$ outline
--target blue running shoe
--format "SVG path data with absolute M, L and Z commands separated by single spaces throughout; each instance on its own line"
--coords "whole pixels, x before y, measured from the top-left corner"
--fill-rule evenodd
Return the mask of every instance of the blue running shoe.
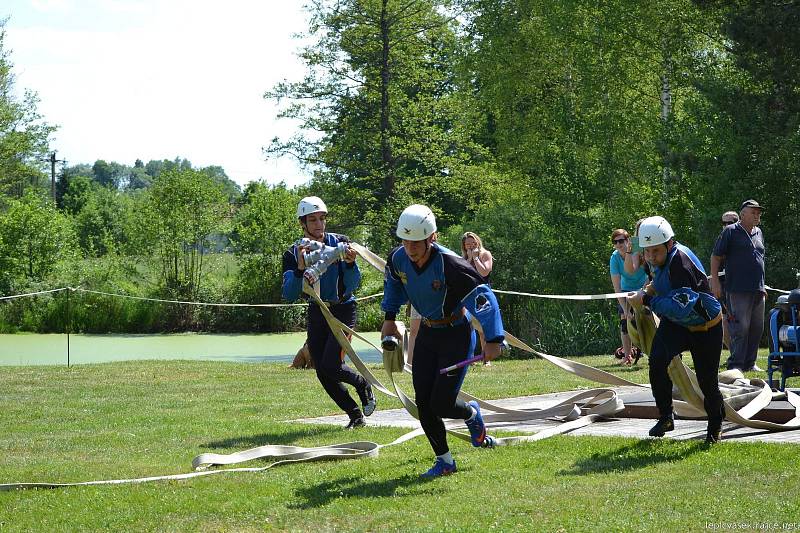
M 465 421 L 466 424 L 470 432 L 471 438 L 471 442 L 474 447 L 482 447 L 486 438 L 486 432 L 485 427 L 479 406 L 477 402 L 473 400 L 467 403 L 476 411 L 476 413 L 472 420 Z
M 447 463 L 442 458 L 437 458 L 433 466 L 426 472 L 420 475 L 421 478 L 426 479 L 432 479 L 454 473 L 458 470 L 457 469 L 455 461 L 451 464 Z

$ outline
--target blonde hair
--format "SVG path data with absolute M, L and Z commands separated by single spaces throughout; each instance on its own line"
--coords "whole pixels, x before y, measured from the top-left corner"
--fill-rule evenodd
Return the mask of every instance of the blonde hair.
M 468 257 L 466 249 L 465 244 L 466 239 L 471 237 L 476 241 L 478 253 L 482 252 L 484 250 L 481 238 L 473 232 L 467 232 L 463 233 L 461 240 L 461 244 L 462 258 L 466 259 Z
M 627 230 L 623 229 L 616 229 L 612 232 L 611 237 L 612 241 L 618 237 L 618 236 L 622 236 L 627 240 L 630 236 Z

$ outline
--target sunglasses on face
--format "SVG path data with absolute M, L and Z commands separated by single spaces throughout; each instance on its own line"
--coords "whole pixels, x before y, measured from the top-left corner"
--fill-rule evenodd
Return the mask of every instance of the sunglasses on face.
M 627 238 L 619 238 L 621 239 L 616 239 L 612 240 L 613 244 L 622 244 L 626 242 L 627 240 Z
M 725 226 L 736 223 L 734 222 L 736 221 L 730 221 L 722 220 L 721 223 L 724 227 Z

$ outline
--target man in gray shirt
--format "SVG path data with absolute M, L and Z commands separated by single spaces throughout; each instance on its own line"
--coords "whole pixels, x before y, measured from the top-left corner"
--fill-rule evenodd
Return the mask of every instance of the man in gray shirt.
M 711 260 L 711 289 L 716 298 L 722 297 L 722 290 L 718 274 L 722 264 L 725 264 L 725 298 L 728 312 L 727 317 L 731 339 L 730 356 L 727 361 L 727 369 L 736 368 L 745 371 L 762 371 L 756 364 L 758 346 L 763 331 L 765 303 L 765 278 L 764 259 L 765 251 L 763 235 L 759 227 L 763 207 L 753 199 L 742 202 L 739 222 L 725 227 L 716 242 Z

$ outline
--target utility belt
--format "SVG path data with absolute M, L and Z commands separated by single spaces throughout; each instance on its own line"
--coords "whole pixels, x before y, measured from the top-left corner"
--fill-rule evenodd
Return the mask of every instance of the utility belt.
M 703 324 L 699 325 L 691 326 L 687 326 L 687 329 L 691 332 L 706 332 L 713 327 L 720 323 L 722 319 L 722 313 L 720 312 L 715 318 Z
M 463 315 L 458 315 L 452 314 L 446 318 L 438 319 L 430 319 L 426 317 L 422 317 L 421 320 L 422 324 L 430 328 L 439 328 L 450 327 L 460 325 L 465 322 Z
M 355 305 L 355 300 L 351 298 L 345 301 L 337 300 L 331 301 L 323 300 L 323 302 L 328 308 L 332 308 L 336 306 L 343 305 Z M 319 306 L 315 300 L 309 299 L 308 302 L 310 306 Z

